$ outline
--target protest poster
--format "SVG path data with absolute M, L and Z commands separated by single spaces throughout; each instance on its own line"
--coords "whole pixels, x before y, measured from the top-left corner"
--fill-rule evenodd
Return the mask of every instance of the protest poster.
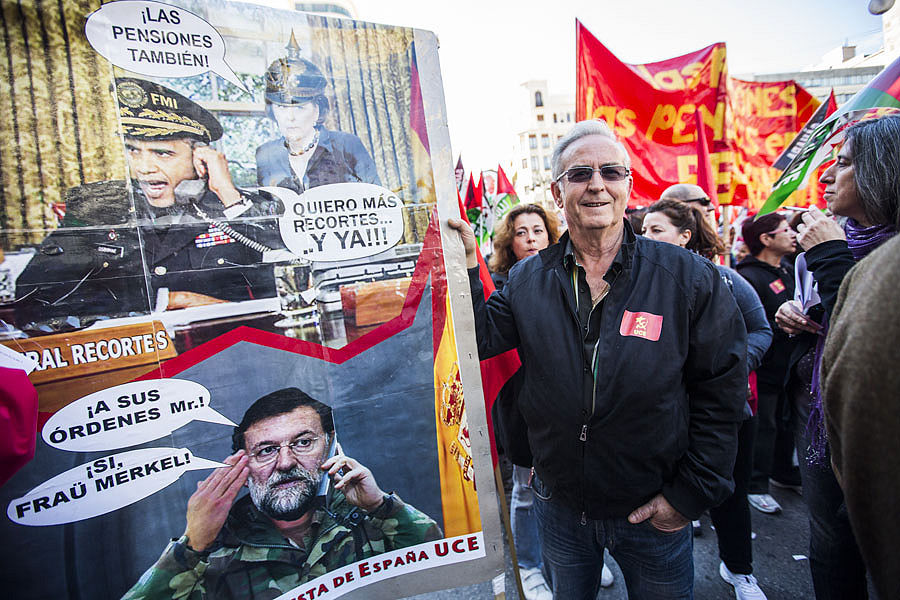
M 717 43 L 692 53 L 648 64 L 627 64 L 621 61 L 587 30 L 580 22 L 576 22 L 577 69 L 576 76 L 576 116 L 577 120 L 603 118 L 618 135 L 634 159 L 632 205 L 647 205 L 658 199 L 665 188 L 674 183 L 696 183 L 697 162 L 695 113 L 699 112 L 710 144 L 710 159 L 720 204 L 757 207 L 764 201 L 780 172 L 770 166 L 815 111 L 820 103 L 794 81 L 772 82 L 754 82 L 737 80 L 728 76 L 725 43 Z M 792 201 L 800 205 L 818 202 L 817 189 L 810 188 L 810 194 L 798 194 Z
M 492 578 L 504 570 L 489 445 L 461 244 L 440 225 L 458 212 L 435 36 L 427 32 L 217 0 L 4 2 L 1 152 L 0 166 L 0 313 L 3 345 L 37 363 L 30 377 L 40 393 L 36 456 L 0 489 L 5 515 L 2 579 L 18 598 L 79 597 L 395 598 Z M 213 488 L 229 501 L 214 519 L 205 507 Z M 214 532 L 214 541 L 194 549 L 185 532 Z M 320 463 L 334 460 L 334 477 L 318 477 Z

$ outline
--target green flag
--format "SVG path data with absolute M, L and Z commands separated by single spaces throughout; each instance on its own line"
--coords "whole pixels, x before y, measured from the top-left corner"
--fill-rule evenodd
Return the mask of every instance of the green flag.
M 815 129 L 797 156 L 789 163 L 773 186 L 773 191 L 758 212 L 757 217 L 777 210 L 795 190 L 805 188 L 812 171 L 833 157 L 835 148 L 841 145 L 846 128 L 859 121 L 893 114 L 900 113 L 900 57 L 881 72 L 865 87 Z

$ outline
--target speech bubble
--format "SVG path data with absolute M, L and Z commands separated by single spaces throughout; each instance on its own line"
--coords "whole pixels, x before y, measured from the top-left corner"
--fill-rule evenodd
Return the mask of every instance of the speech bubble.
M 46 443 L 61 450 L 84 452 L 110 450 L 137 445 L 157 439 L 194 420 L 236 426 L 233 422 L 210 407 L 210 392 L 197 382 L 177 379 L 153 379 L 127 383 L 92 393 L 71 403 L 55 413 L 42 428 L 42 437 Z
M 115 65 L 132 72 L 155 77 L 187 77 L 211 71 L 250 94 L 247 88 L 225 61 L 225 41 L 211 24 L 199 16 L 182 8 L 148 0 L 124 0 L 106 4 L 89 15 L 85 27 L 85 34 L 92 48 Z
M 52 478 L 21 497 L 11 501 L 7 510 L 8 518 L 18 524 L 32 526 L 47 526 L 79 521 L 112 512 L 156 493 L 174 482 L 186 471 L 223 467 L 227 464 L 196 457 L 187 448 L 146 448 L 110 455 L 75 467 Z
M 338 261 L 365 257 L 385 251 L 399 242 L 403 234 L 402 201 L 390 190 L 371 183 L 337 183 L 312 188 L 299 195 L 286 188 L 266 187 L 260 188 L 279 197 L 285 205 L 285 211 L 279 222 L 282 239 L 290 251 L 309 260 Z

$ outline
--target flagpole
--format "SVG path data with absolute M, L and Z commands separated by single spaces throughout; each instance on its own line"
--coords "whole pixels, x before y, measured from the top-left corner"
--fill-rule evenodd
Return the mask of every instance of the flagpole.
M 496 486 L 501 509 L 501 516 L 509 545 L 511 559 L 515 576 L 515 582 L 520 600 L 525 598 L 517 558 L 508 505 L 506 498 L 499 462 L 494 469 L 495 484 Z M 505 599 L 505 590 L 501 590 L 495 593 L 495 598 L 499 600 Z

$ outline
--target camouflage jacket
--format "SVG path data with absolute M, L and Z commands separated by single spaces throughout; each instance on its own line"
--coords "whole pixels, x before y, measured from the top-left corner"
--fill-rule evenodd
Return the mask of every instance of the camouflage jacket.
M 328 511 L 318 510 L 314 513 L 312 527 L 303 541 L 303 548 L 297 548 L 276 530 L 269 519 L 254 506 L 249 496 L 244 496 L 233 507 L 224 527 L 209 552 L 198 553 L 189 548 L 184 537 L 169 544 L 159 559 L 124 596 L 125 600 L 185 599 L 189 600 L 228 599 L 255 600 L 275 598 L 304 583 L 342 566 L 385 552 L 441 538 L 442 534 L 436 523 L 423 513 L 394 496 L 377 510 L 368 515 L 348 502 L 340 492 L 333 491 Z

